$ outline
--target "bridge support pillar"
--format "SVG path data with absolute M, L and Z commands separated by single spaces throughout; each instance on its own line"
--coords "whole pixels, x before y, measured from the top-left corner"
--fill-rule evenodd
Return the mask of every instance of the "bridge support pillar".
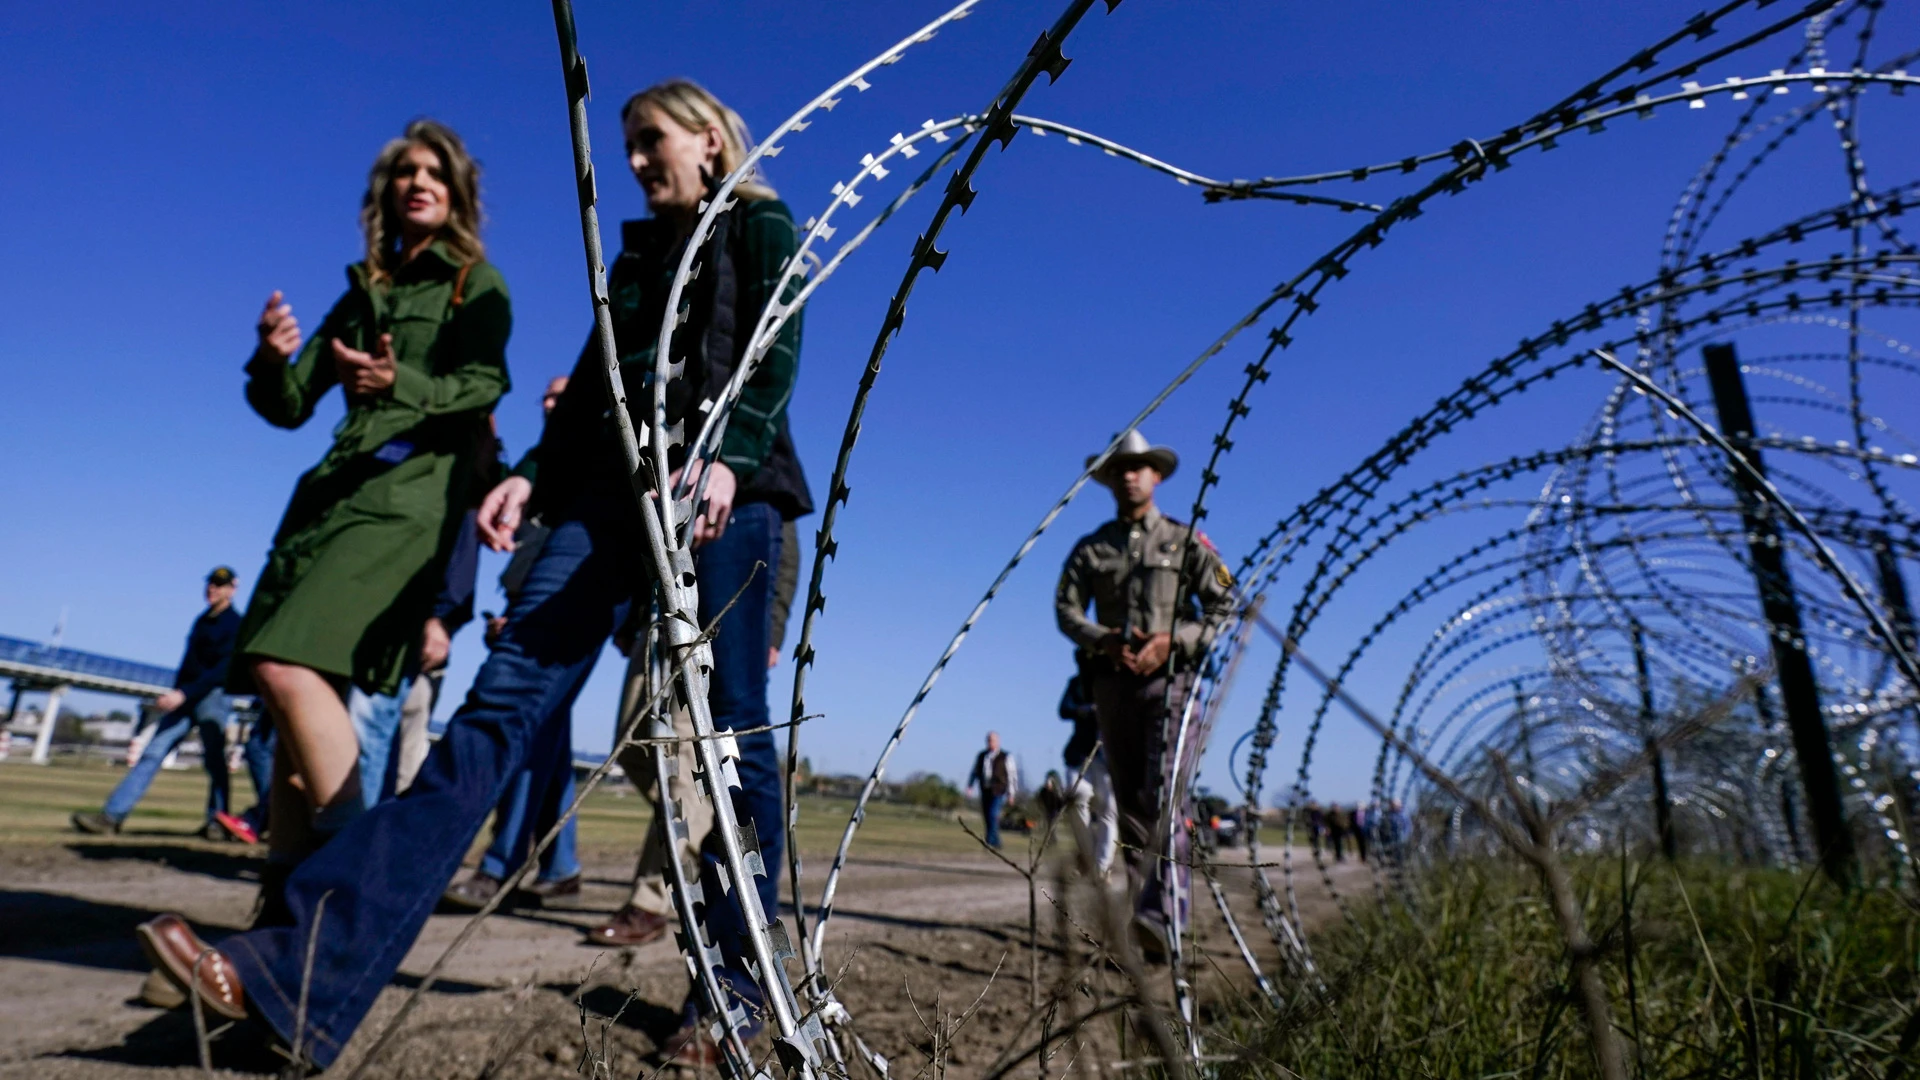
M 41 724 L 36 736 L 34 748 L 31 759 L 32 763 L 44 765 L 49 762 L 51 740 L 63 700 L 68 688 L 65 684 L 52 687 L 44 707 Z
M 0 759 L 5 759 L 10 753 L 12 737 L 12 726 L 17 716 L 23 689 L 20 679 L 13 679 L 11 690 L 11 701 L 4 725 L 0 725 Z

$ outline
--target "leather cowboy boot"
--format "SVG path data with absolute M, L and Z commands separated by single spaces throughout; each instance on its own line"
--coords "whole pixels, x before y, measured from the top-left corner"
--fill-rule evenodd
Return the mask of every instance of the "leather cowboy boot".
M 180 916 L 168 912 L 141 924 L 136 931 L 141 947 L 153 965 L 184 993 L 197 994 L 205 1005 L 218 1015 L 230 1020 L 241 1020 L 247 1017 L 244 992 L 237 974 L 225 956 L 198 937 Z

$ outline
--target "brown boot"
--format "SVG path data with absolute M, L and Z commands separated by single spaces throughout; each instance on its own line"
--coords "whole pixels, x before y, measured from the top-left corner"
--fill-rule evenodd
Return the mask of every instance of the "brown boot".
M 583 876 L 580 872 L 556 881 L 538 881 L 522 887 L 521 892 L 543 903 L 550 899 L 579 896 L 582 888 Z
M 197 936 L 181 916 L 167 913 L 141 924 L 136 929 L 137 938 L 149 960 L 183 993 L 197 993 L 203 1003 L 218 1015 L 231 1020 L 244 1019 L 247 1015 L 244 992 L 237 974 L 228 959 Z
M 449 906 L 465 910 L 479 911 L 500 891 L 502 881 L 477 870 L 467 878 L 448 887 L 443 894 L 442 901 Z
M 665 917 L 626 904 L 608 922 L 586 930 L 586 944 L 597 946 L 636 946 L 648 944 L 665 936 L 671 924 Z

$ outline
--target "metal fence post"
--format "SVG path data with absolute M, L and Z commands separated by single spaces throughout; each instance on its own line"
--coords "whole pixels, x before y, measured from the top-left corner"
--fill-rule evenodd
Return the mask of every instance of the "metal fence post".
M 1740 501 L 1752 568 L 1769 636 L 1787 725 L 1793 741 L 1806 797 L 1806 808 L 1823 868 L 1835 881 L 1850 881 L 1856 844 L 1845 818 L 1827 727 L 1822 716 L 1818 687 L 1806 646 L 1801 611 L 1788 568 L 1780 528 L 1750 477 L 1736 469 L 1732 476 Z M 1722 433 L 1758 475 L 1765 476 L 1764 464 L 1753 442 L 1753 415 L 1734 347 L 1729 344 L 1710 344 L 1702 352 Z
M 1670 862 L 1677 858 L 1677 838 L 1673 821 L 1664 758 L 1655 734 L 1656 718 L 1653 691 L 1643 629 L 1636 620 L 1632 628 L 1632 640 L 1640 703 L 1639 717 L 1646 749 L 1650 756 L 1656 828 L 1662 853 Z

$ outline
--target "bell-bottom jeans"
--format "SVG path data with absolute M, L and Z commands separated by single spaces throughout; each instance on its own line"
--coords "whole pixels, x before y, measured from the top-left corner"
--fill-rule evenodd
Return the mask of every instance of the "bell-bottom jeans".
M 396 971 L 515 771 L 526 765 L 536 779 L 552 777 L 569 741 L 570 709 L 607 640 L 651 586 L 638 570 L 649 562 L 637 513 L 610 500 L 583 502 L 557 523 L 507 613 L 508 623 L 446 732 L 403 797 L 374 805 L 292 872 L 285 891 L 294 924 L 243 932 L 220 944 L 241 978 L 252 1011 L 292 1043 L 304 979 L 308 988 L 304 1047 L 320 1068 L 331 1064 Z M 716 727 L 735 731 L 767 726 L 768 613 L 780 539 L 780 515 L 765 503 L 737 507 L 723 536 L 695 552 L 703 626 L 729 605 L 714 640 L 709 702 Z M 780 770 L 772 734 L 740 735 L 739 789 L 733 793 L 735 812 L 755 826 L 769 871 L 779 867 L 782 843 Z M 703 857 L 707 929 L 723 951 L 732 985 L 748 990 L 739 912 L 720 886 L 715 856 Z M 777 876 L 757 880 L 762 910 L 777 914 Z M 310 973 L 306 964 L 309 940 L 315 942 Z

